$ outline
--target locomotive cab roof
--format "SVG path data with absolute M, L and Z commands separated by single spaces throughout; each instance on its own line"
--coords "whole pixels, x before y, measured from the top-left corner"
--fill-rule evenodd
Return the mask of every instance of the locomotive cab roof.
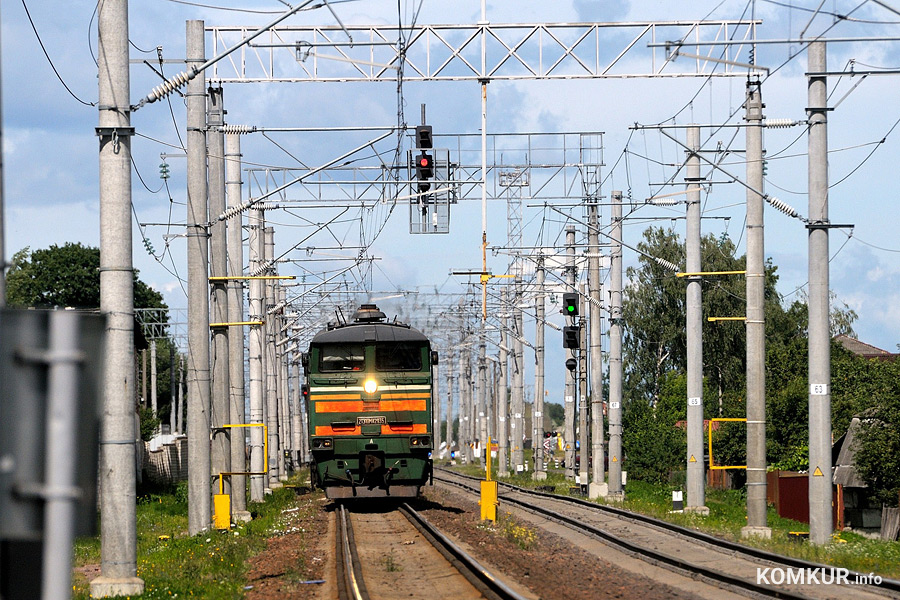
M 428 342 L 428 338 L 423 334 L 409 325 L 395 321 L 388 321 L 384 313 L 374 304 L 362 304 L 355 313 L 352 322 L 336 324 L 329 323 L 327 329 L 316 334 L 311 341 L 312 344 L 331 343 L 358 342 L 366 343 L 379 342 L 409 341 Z

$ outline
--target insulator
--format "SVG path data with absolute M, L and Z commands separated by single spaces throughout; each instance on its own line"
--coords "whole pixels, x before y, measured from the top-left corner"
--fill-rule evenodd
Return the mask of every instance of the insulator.
M 674 198 L 651 198 L 647 200 L 649 204 L 657 206 L 673 206 L 679 203 L 680 201 Z
M 674 272 L 680 272 L 680 269 L 675 265 L 667 260 L 656 257 L 653 257 L 657 263 L 665 268 Z
M 782 201 L 776 197 L 772 196 L 766 196 L 766 201 L 775 208 L 780 211 L 789 216 L 794 217 L 799 217 L 799 213 L 792 207 L 786 203 Z
M 162 84 L 154 88 L 148 95 L 146 99 L 149 102 L 154 102 L 167 96 L 180 87 L 186 84 L 192 77 L 191 75 L 186 72 L 181 72 Z
M 793 119 L 783 118 L 778 119 L 765 119 L 765 126 L 768 128 L 789 128 L 799 123 Z
M 247 134 L 256 131 L 256 126 L 242 125 L 226 125 L 222 127 L 222 132 L 228 134 Z

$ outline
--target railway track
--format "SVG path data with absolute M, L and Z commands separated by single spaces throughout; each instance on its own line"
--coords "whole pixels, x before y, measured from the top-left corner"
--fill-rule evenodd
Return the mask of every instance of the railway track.
M 500 504 L 515 506 L 533 515 L 599 540 L 609 547 L 646 562 L 743 596 L 797 599 L 821 599 L 854 598 L 867 599 L 900 598 L 900 582 L 884 579 L 877 585 L 858 583 L 867 581 L 865 574 L 834 570 L 828 566 L 785 557 L 724 540 L 643 515 L 567 496 L 561 496 L 521 488 L 500 482 Z M 477 479 L 442 469 L 435 469 L 435 481 L 478 494 Z M 845 578 L 834 580 L 832 574 Z M 803 584 L 796 578 L 803 575 Z
M 353 510 L 341 503 L 336 511 L 336 559 L 338 596 L 342 600 L 391 599 L 396 597 L 437 599 L 486 598 L 493 600 L 525 600 L 532 597 L 518 593 L 474 559 L 407 504 L 400 505 L 399 510 L 373 511 Z M 395 546 L 402 546 L 402 551 L 392 552 Z

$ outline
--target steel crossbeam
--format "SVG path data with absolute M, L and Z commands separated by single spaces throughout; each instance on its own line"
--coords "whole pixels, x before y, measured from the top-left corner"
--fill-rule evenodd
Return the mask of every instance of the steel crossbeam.
M 744 76 L 756 66 L 732 64 L 750 53 L 759 20 L 703 20 L 693 21 L 594 23 L 440 25 L 417 25 L 409 29 L 387 25 L 328 27 L 278 25 L 215 65 L 209 81 L 217 83 L 288 82 L 315 81 L 323 82 L 396 81 L 400 75 L 407 81 L 464 80 L 498 80 L 713 77 Z M 209 26 L 214 54 L 230 47 L 255 30 L 248 26 Z M 682 48 L 696 48 L 699 53 L 689 60 L 678 59 L 659 44 L 663 42 Z M 716 48 L 715 42 L 729 41 L 725 48 Z M 642 62 L 647 67 L 635 70 Z

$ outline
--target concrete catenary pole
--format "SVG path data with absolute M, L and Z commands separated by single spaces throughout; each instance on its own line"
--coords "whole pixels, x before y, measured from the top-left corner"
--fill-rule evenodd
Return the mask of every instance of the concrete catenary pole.
M 433 384 L 431 398 L 433 414 L 432 428 L 433 434 L 433 456 L 437 460 L 442 441 L 441 429 L 442 417 L 442 411 L 441 407 L 442 399 L 440 392 L 441 371 L 447 368 L 440 359 L 437 365 L 432 365 L 432 378 Z
M 292 439 L 293 459 L 298 469 L 304 463 L 303 450 L 305 442 L 303 434 L 304 430 L 302 405 L 300 363 L 299 352 L 296 346 L 293 349 L 289 363 L 290 363 L 292 420 Z
M 460 372 L 462 376 L 460 383 L 461 406 L 460 429 L 463 456 L 466 463 L 469 464 L 473 461 L 473 450 L 472 445 L 473 439 L 471 427 L 473 422 L 471 418 L 472 406 L 471 368 L 470 351 L 470 344 L 466 344 L 462 349 L 460 356 Z
M 810 542 L 819 546 L 830 542 L 833 528 L 832 513 L 832 480 L 830 336 L 829 311 L 829 231 L 827 145 L 827 76 L 817 74 L 827 71 L 826 42 L 812 42 L 808 48 L 809 75 L 808 88 L 808 158 L 809 222 L 808 229 L 809 295 L 809 490 Z
M 587 383 L 588 375 L 588 354 L 587 341 L 591 328 L 595 326 L 585 315 L 581 315 L 580 340 L 580 348 L 578 360 L 579 384 L 578 407 L 578 436 L 580 449 L 579 454 L 580 458 L 578 480 L 581 485 L 588 486 L 588 480 L 590 452 L 590 435 L 587 394 L 588 387 Z M 588 288 L 586 283 L 582 282 L 580 288 L 581 298 L 587 298 Z M 588 303 L 582 302 L 583 307 Z
M 574 481 L 575 473 L 574 468 L 575 446 L 575 401 L 577 390 L 577 371 L 567 369 L 565 375 L 564 407 L 565 471 L 565 477 Z M 566 290 L 575 294 L 576 271 L 575 260 L 575 227 L 569 224 L 566 228 L 566 265 L 565 269 L 566 285 Z M 576 351 L 570 348 L 566 350 L 566 360 L 576 359 Z M 566 326 L 575 326 L 575 316 L 566 315 Z
M 608 475 L 609 497 L 617 499 L 622 497 L 622 412 L 623 378 L 622 345 L 623 332 L 622 301 L 623 274 L 622 251 L 622 191 L 613 191 L 611 195 L 612 200 L 611 215 L 611 237 L 613 241 L 610 268 L 610 317 L 609 398 L 609 471 Z
M 759 79 L 747 82 L 746 118 L 746 175 L 748 187 L 746 195 L 747 211 L 746 229 L 747 243 L 746 276 L 746 349 L 747 473 L 747 526 L 742 529 L 742 537 L 758 536 L 771 538 L 771 529 L 767 525 L 766 460 L 765 353 L 765 328 L 764 305 L 765 275 L 764 266 L 764 199 L 758 192 L 764 189 L 762 129 L 763 109 Z
M 524 397 L 524 348 L 523 341 L 524 337 L 522 304 L 523 298 L 521 277 L 516 276 L 514 280 L 514 289 L 512 321 L 514 339 L 512 341 L 513 356 L 512 381 L 512 417 L 510 424 L 512 442 L 511 453 L 512 467 L 515 473 L 520 473 L 525 469 L 524 448 L 524 438 L 525 434 L 524 419 L 525 408 Z
M 150 358 L 151 364 L 150 373 L 151 403 L 152 413 L 154 417 L 158 417 L 158 388 L 157 347 L 158 340 L 154 339 L 150 341 Z M 159 433 L 159 428 L 157 428 L 157 433 Z
M 537 258 L 535 277 L 536 284 L 535 297 L 535 314 L 536 320 L 535 345 L 535 385 L 534 389 L 532 437 L 533 441 L 534 471 L 532 476 L 534 480 L 545 480 L 547 476 L 543 443 L 544 435 L 544 427 L 545 365 L 545 295 L 544 290 L 545 278 L 544 257 L 541 252 Z
M 454 356 L 449 351 L 447 356 L 444 360 L 445 367 L 446 387 L 446 410 L 444 414 L 444 422 L 446 445 L 446 455 L 448 459 L 452 450 L 452 446 L 455 440 L 454 439 L 452 427 L 453 421 L 452 417 L 453 413 L 453 370 L 452 365 Z
M 211 515 L 210 396 L 209 277 L 208 262 L 207 153 L 205 132 L 206 120 L 206 102 L 205 75 L 200 73 L 188 83 L 186 96 L 187 114 L 188 209 L 187 216 L 188 271 L 188 368 L 187 372 L 188 400 L 188 450 L 189 534 L 194 535 L 209 528 Z M 187 21 L 187 69 L 203 65 L 205 54 L 203 20 Z
M 264 367 L 266 386 L 266 422 L 268 430 L 268 486 L 271 490 L 281 487 L 280 476 L 283 471 L 283 463 L 280 449 L 279 426 L 279 404 L 277 384 L 276 340 L 277 318 L 271 311 L 276 302 L 274 279 L 268 279 L 265 286 L 265 349 Z M 268 266 L 264 273 L 269 276 L 275 276 L 274 261 L 274 227 L 266 227 L 264 231 L 264 264 Z
M 590 408 L 591 468 L 591 498 L 606 494 L 606 488 L 602 487 L 605 477 L 605 466 L 603 396 L 602 324 L 602 304 L 600 268 L 599 217 L 597 200 L 589 202 L 588 239 L 588 276 L 589 290 L 588 294 L 589 318 L 589 351 Z
M 211 466 L 213 478 L 211 482 L 211 493 L 218 493 L 218 473 L 231 472 L 231 436 L 242 432 L 223 428 L 227 424 L 231 423 L 229 391 L 229 327 L 220 325 L 211 329 L 212 341 L 212 372 L 210 420 L 212 429 L 211 448 Z M 225 179 L 224 117 L 222 87 L 210 87 L 209 93 L 207 125 L 209 209 L 211 215 L 222 215 L 226 210 Z M 209 230 L 210 238 L 210 277 L 227 277 L 227 233 L 225 220 L 213 220 Z M 210 297 L 212 322 L 219 324 L 228 322 L 228 293 L 226 280 L 211 281 Z M 231 494 L 231 478 L 226 476 L 223 480 L 225 494 Z
M 136 576 L 136 519 L 134 333 L 132 238 L 131 233 L 131 132 L 129 105 L 128 0 L 110 0 L 98 6 L 99 157 L 100 245 L 101 249 L 100 288 L 100 309 L 107 317 L 104 365 L 105 373 L 102 390 L 103 414 L 100 438 L 100 473 L 99 477 L 101 524 L 101 575 L 90 583 L 93 597 L 143 594 L 144 582 Z
M 171 341 L 169 345 L 170 379 L 170 400 L 169 421 L 170 433 L 173 434 L 177 433 L 177 421 L 176 412 L 177 408 L 176 397 L 176 393 L 178 381 L 176 370 L 176 356 L 177 350 L 174 341 Z
M 510 473 L 509 468 L 509 389 L 508 366 L 509 361 L 508 342 L 508 323 L 509 309 L 507 288 L 500 289 L 500 308 L 499 315 L 500 319 L 499 376 L 497 411 L 498 455 L 497 466 L 499 477 L 508 477 Z
M 248 318 L 251 323 L 259 323 L 250 325 L 248 345 L 249 363 L 249 409 L 248 420 L 250 437 L 250 471 L 255 474 L 250 476 L 250 500 L 258 503 L 264 499 L 266 475 L 260 474 L 267 471 L 263 426 L 264 422 L 265 389 L 263 357 L 264 351 L 264 327 L 262 323 L 266 318 L 264 306 L 264 282 L 259 278 L 250 279 L 249 292 L 249 311 Z M 248 219 L 249 235 L 249 273 L 254 274 L 260 273 L 264 258 L 264 218 L 262 209 L 251 208 Z
M 687 379 L 687 499 L 686 510 L 708 515 L 708 509 L 705 505 L 705 474 L 703 430 L 702 331 L 701 276 L 696 275 L 688 277 L 686 297 Z M 690 273 L 698 273 L 702 270 L 700 253 L 701 235 L 700 191 L 698 185 L 701 180 L 699 152 L 700 144 L 700 127 L 693 126 L 687 129 L 687 145 L 690 150 L 687 157 L 686 179 L 687 197 L 686 270 Z
M 230 326 L 228 330 L 229 370 L 229 416 L 231 424 L 241 425 L 246 423 L 245 410 L 244 349 L 244 326 Z M 240 134 L 228 133 L 225 137 L 226 200 L 229 207 L 238 207 L 242 202 Z M 227 255 L 227 272 L 230 277 L 238 277 L 244 274 L 243 246 L 241 220 L 242 212 L 227 221 L 226 237 Z M 243 283 L 238 279 L 229 279 L 227 286 L 228 304 L 228 321 L 232 323 L 244 322 Z M 250 516 L 246 509 L 246 476 L 234 474 L 231 478 L 231 507 L 234 517 L 245 521 Z M 232 471 L 247 471 L 245 440 L 245 428 L 235 428 L 230 431 L 230 448 Z
M 488 382 L 487 373 L 486 343 L 482 336 L 478 343 L 478 351 L 476 367 L 477 371 L 476 382 L 476 436 L 480 450 L 478 458 L 481 465 L 484 466 L 486 458 L 485 450 L 488 436 L 486 399 Z M 485 334 L 484 324 L 482 324 L 481 329 L 482 334 Z
M 289 469 L 293 469 L 293 464 L 287 459 L 292 455 L 288 453 L 294 449 L 292 442 L 293 440 L 288 373 L 288 348 L 286 340 L 287 334 L 285 327 L 285 314 L 284 309 L 286 297 L 286 291 L 283 285 L 277 284 L 276 289 L 276 295 L 277 305 L 282 307 L 278 312 L 276 336 L 276 351 L 278 370 L 277 376 L 280 419 L 279 425 L 281 446 L 280 458 L 280 474 L 282 481 L 287 478 Z

